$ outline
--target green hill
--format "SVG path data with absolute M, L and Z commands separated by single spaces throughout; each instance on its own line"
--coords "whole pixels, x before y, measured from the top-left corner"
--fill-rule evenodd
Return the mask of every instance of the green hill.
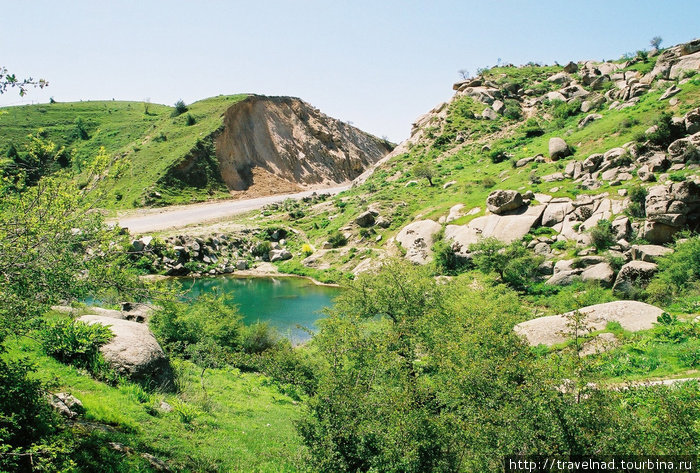
M 102 146 L 112 159 L 129 162 L 126 173 L 110 186 L 104 206 L 119 208 L 203 200 L 215 196 L 227 196 L 226 189 L 216 178 L 200 182 L 175 179 L 176 188 L 166 187 L 168 193 L 158 200 L 153 199 L 156 183 L 167 176 L 169 170 L 189 156 L 196 155 L 208 166 L 217 166 L 211 147 L 211 135 L 221 127 L 223 113 L 228 107 L 244 99 L 246 95 L 212 97 L 189 105 L 187 112 L 174 117 L 174 107 L 138 102 L 100 101 L 51 104 L 4 108 L 0 110 L 0 121 L 3 130 L 0 134 L 0 150 L 6 151 L 12 144 L 21 152 L 30 134 L 39 135 L 61 147 L 65 147 L 75 173 L 80 174 L 82 162 L 97 155 Z

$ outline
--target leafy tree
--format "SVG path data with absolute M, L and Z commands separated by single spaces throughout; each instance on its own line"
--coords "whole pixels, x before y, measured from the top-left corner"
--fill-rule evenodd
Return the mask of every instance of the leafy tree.
M 469 250 L 472 254 L 472 260 L 477 269 L 487 274 L 496 272 L 501 281 L 517 289 L 523 288 L 532 281 L 532 275 L 537 267 L 542 262 L 542 257 L 536 257 L 518 241 L 507 244 L 501 242 L 494 237 L 483 239 L 469 246 Z
M 188 107 L 186 105 L 183 100 L 178 100 L 174 105 L 174 109 L 171 116 L 176 117 L 188 111 Z
M 660 36 L 654 36 L 650 41 L 650 46 L 654 49 L 658 50 L 663 40 Z
M 419 163 L 414 166 L 413 171 L 414 176 L 421 178 L 426 178 L 428 181 L 430 186 L 432 187 L 433 183 L 432 179 L 436 176 L 436 172 L 435 168 L 431 165 L 427 163 Z
M 594 227 L 590 229 L 590 233 L 593 245 L 597 251 L 602 251 L 607 249 L 615 243 L 615 236 L 612 229 L 612 225 L 611 220 L 603 219 L 598 221 Z

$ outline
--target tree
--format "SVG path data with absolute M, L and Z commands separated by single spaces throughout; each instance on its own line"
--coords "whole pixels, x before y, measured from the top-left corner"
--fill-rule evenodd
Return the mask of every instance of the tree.
M 188 107 L 185 104 L 183 100 L 179 100 L 175 103 L 174 108 L 174 109 L 171 116 L 176 117 L 188 111 Z
M 10 74 L 8 70 L 4 67 L 0 66 L 0 94 L 4 93 L 10 88 L 15 88 L 19 89 L 19 95 L 22 96 L 26 95 L 28 87 L 38 87 L 42 89 L 48 86 L 48 82 L 43 79 L 36 80 L 30 77 L 25 79 L 18 79 L 15 74 Z
M 426 178 L 428 181 L 431 188 L 433 185 L 432 179 L 436 176 L 436 172 L 435 168 L 431 165 L 427 163 L 417 163 L 413 169 L 413 173 L 416 177 L 421 178 Z
M 650 40 L 650 44 L 653 49 L 658 50 L 663 40 L 662 39 L 660 36 L 655 36 Z
M 459 75 L 462 80 L 467 80 L 469 77 L 469 71 L 465 69 L 461 69 L 457 71 Z

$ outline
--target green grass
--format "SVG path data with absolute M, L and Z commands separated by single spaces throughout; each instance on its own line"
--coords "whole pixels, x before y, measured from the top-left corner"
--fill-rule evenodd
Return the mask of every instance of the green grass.
M 277 389 L 270 379 L 261 375 L 241 372 L 236 369 L 206 370 L 204 378 L 206 396 L 200 385 L 200 369 L 189 362 L 174 360 L 181 392 L 176 396 L 145 392 L 139 387 L 129 383 L 115 387 L 93 380 L 87 374 L 44 355 L 37 342 L 27 338 L 11 341 L 7 357 L 28 357 L 37 367 L 36 376 L 49 385 L 52 392 L 70 392 L 82 401 L 86 411 L 85 420 L 111 426 L 116 430 L 104 440 L 120 442 L 140 453 L 150 453 L 161 459 L 168 459 L 171 468 L 176 471 L 216 471 L 283 472 L 298 471 L 303 451 L 301 440 L 295 431 L 294 422 L 301 414 L 301 406 Z M 167 413 L 157 409 L 162 399 L 175 408 Z

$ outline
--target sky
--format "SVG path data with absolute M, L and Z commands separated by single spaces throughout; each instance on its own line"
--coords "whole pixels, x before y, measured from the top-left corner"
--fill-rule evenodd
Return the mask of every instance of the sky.
M 452 84 L 459 79 L 458 70 L 465 69 L 473 74 L 479 69 L 501 63 L 524 64 L 531 61 L 545 63 L 619 58 L 623 54 L 649 48 L 649 40 L 656 35 L 663 38 L 662 47 L 686 42 L 700 35 L 700 0 L 576 0 L 465 0 L 461 1 L 335 0 L 316 1 L 114 0 L 36 0 L 30 1 L 0 0 L 0 64 L 19 77 L 45 78 L 50 85 L 20 98 L 14 90 L 0 96 L 0 106 L 48 102 L 51 96 L 57 101 L 100 100 L 144 100 L 171 105 L 180 99 L 188 103 L 219 94 L 249 93 L 298 96 L 330 116 L 349 122 L 370 133 L 399 142 L 408 137 L 414 120 L 453 95 Z

